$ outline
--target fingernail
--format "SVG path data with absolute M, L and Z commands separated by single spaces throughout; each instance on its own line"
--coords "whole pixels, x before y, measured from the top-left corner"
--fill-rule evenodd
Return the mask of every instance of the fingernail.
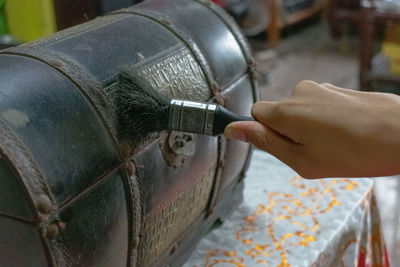
M 240 130 L 232 128 L 227 128 L 224 133 L 227 138 L 230 139 L 234 139 L 245 142 L 246 141 L 246 137 L 244 132 Z

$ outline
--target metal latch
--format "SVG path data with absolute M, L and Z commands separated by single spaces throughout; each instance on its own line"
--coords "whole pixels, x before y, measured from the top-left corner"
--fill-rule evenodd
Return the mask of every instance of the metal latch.
M 177 167 L 181 167 L 187 157 L 193 156 L 195 154 L 196 148 L 197 135 L 190 133 L 171 131 L 173 132 L 167 133 L 169 132 L 164 132 L 160 134 L 159 142 L 159 146 L 162 153 L 163 157 L 170 166 Z

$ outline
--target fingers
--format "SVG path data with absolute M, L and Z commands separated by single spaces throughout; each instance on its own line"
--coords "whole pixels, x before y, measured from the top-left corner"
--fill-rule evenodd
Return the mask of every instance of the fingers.
M 291 96 L 306 96 L 311 93 L 311 94 L 315 94 L 317 92 L 315 91 L 326 89 L 333 91 L 350 94 L 357 92 L 357 91 L 340 87 L 338 87 L 329 83 L 317 83 L 313 81 L 308 80 L 304 80 L 298 83 L 293 91 Z
M 288 131 L 287 127 L 291 128 L 288 122 L 287 117 L 288 113 L 292 111 L 280 102 L 259 101 L 252 106 L 251 113 L 256 120 L 274 131 L 287 136 Z M 294 139 L 293 136 L 290 136 L 291 139 Z
M 329 83 L 322 83 L 319 85 L 328 89 L 339 91 L 346 92 L 354 92 L 354 90 L 352 90 L 344 88 L 338 87 Z
M 300 107 L 302 106 L 300 102 L 292 101 L 272 102 L 260 101 L 253 105 L 251 112 L 253 117 L 259 122 L 271 129 L 275 132 L 279 134 L 287 137 L 295 143 L 304 143 L 305 141 L 299 129 L 299 124 L 298 115 L 302 108 Z
M 309 80 L 303 80 L 296 84 L 295 88 L 294 89 L 291 94 L 290 98 L 294 98 L 305 97 L 310 96 L 308 95 L 313 94 L 318 90 L 320 90 L 320 85 L 317 83 L 313 81 Z
M 368 93 L 369 94 L 371 92 L 361 92 L 353 89 L 349 89 L 336 86 L 329 83 L 321 83 L 320 86 L 325 89 L 338 93 L 341 93 L 342 95 L 349 96 L 360 96 L 360 94 L 364 94 Z
M 298 158 L 298 154 L 301 153 L 301 145 L 295 143 L 288 138 L 277 133 L 271 129 L 258 122 L 252 121 L 248 121 L 244 122 L 236 122 L 232 123 L 226 127 L 225 132 L 225 136 L 230 139 L 234 139 L 250 143 L 260 149 L 270 153 L 290 166 L 294 165 L 294 161 Z
M 279 131 L 280 126 L 281 128 L 282 119 L 286 119 L 292 115 L 296 115 L 297 109 L 293 109 L 296 107 L 301 106 L 301 103 L 305 102 L 304 98 L 309 100 L 315 98 L 315 95 L 317 92 L 322 90 L 321 85 L 312 81 L 306 80 L 298 83 L 292 93 L 291 97 L 288 99 L 280 102 L 260 101 L 254 104 L 251 111 L 253 117 L 265 125 Z
M 264 125 L 268 125 L 271 127 L 276 116 L 276 111 L 278 103 L 277 102 L 263 101 L 259 101 L 253 105 L 251 111 L 252 116 L 258 121 L 264 124 Z

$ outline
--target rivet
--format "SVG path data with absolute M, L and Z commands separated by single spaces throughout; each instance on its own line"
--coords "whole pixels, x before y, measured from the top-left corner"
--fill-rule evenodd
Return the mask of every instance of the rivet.
M 129 176 L 130 177 L 134 175 L 136 170 L 135 164 L 131 161 L 127 161 L 129 162 L 126 162 L 126 169 Z
M 58 225 L 54 223 L 51 223 L 47 225 L 46 230 L 46 237 L 49 239 L 53 239 L 57 237 L 59 233 L 59 229 Z
M 220 86 L 219 85 L 216 81 L 212 81 L 211 85 L 212 89 L 214 92 L 218 92 L 220 90 Z
M 131 148 L 128 142 L 129 141 L 122 141 L 119 146 L 120 148 L 121 153 L 122 155 L 125 159 L 130 157 L 131 152 Z
M 64 64 L 58 59 L 55 58 L 51 59 L 49 61 L 50 64 L 56 67 L 60 67 Z
M 250 67 L 253 71 L 257 71 L 258 67 L 258 65 L 256 61 L 254 64 L 250 65 Z
M 173 25 L 172 24 L 172 22 L 166 19 L 161 19 L 161 22 L 166 25 L 169 26 Z
M 225 100 L 224 96 L 218 93 L 218 94 L 215 95 L 215 99 L 217 103 L 223 106 L 224 106 L 225 102 Z
M 49 198 L 45 195 L 41 195 L 38 199 L 36 203 L 37 208 L 40 213 L 47 214 L 50 212 L 52 205 L 52 204 Z

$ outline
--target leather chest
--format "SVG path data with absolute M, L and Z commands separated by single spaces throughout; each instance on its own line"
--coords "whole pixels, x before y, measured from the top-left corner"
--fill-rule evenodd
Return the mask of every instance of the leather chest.
M 189 254 L 196 242 L 207 229 L 240 201 L 243 177 L 251 154 L 251 147 L 244 143 L 229 141 L 222 137 L 212 137 L 173 132 L 150 133 L 144 136 L 121 137 L 118 133 L 118 120 L 114 101 L 120 71 L 128 69 L 149 82 L 156 89 L 170 96 L 207 102 L 216 102 L 239 114 L 248 115 L 251 105 L 257 98 L 254 64 L 248 45 L 230 17 L 211 2 L 190 0 L 153 0 L 115 12 L 40 40 L 0 52 L 0 262 L 6 266 L 141 266 L 179 266 Z

